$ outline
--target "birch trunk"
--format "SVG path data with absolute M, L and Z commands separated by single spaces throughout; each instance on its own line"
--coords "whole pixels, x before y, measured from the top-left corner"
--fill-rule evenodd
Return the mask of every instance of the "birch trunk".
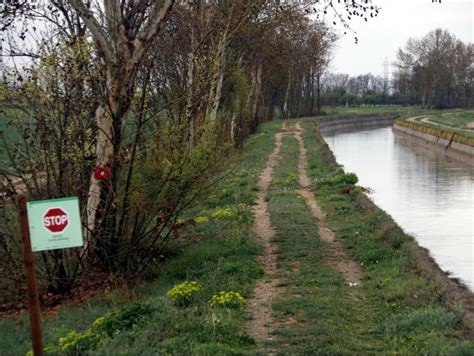
M 113 120 L 111 114 L 101 106 L 96 111 L 97 132 L 96 145 L 96 158 L 95 167 L 111 167 L 114 151 L 114 146 L 112 141 L 113 137 Z M 89 246 L 93 233 L 95 232 L 97 209 L 100 204 L 101 200 L 102 185 L 101 181 L 97 180 L 92 172 L 90 181 L 90 185 L 87 204 L 87 223 L 88 231 L 85 242 L 84 249 L 87 250 Z
M 121 133 L 130 107 L 134 89 L 134 83 L 136 75 L 137 63 L 129 60 L 130 56 L 126 46 L 126 41 L 116 41 L 120 46 L 116 49 L 123 59 L 123 64 L 115 64 L 109 65 L 106 71 L 106 102 L 97 109 L 96 114 L 97 131 L 96 138 L 96 157 L 94 169 L 101 171 L 108 171 L 102 179 L 97 179 L 94 170 L 91 175 L 89 192 L 87 204 L 87 224 L 88 232 L 84 249 L 86 252 L 91 243 L 91 238 L 97 231 L 98 225 L 109 230 L 107 235 L 110 239 L 110 251 L 112 253 L 118 237 L 113 230 L 115 226 L 116 212 L 115 193 L 117 189 L 121 169 L 120 165 Z
M 218 43 L 217 54 L 213 67 L 212 79 L 210 87 L 209 100 L 210 107 L 208 107 L 207 114 L 211 121 L 215 121 L 217 118 L 217 113 L 222 93 L 222 89 L 224 76 L 225 66 L 225 52 L 227 45 L 227 37 L 226 32 L 224 32 Z

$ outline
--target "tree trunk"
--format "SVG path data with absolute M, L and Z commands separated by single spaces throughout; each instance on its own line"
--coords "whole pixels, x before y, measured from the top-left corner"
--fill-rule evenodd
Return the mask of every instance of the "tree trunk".
M 230 131 L 230 135 L 231 141 L 235 144 L 236 139 L 235 141 L 236 123 L 237 113 L 235 110 L 234 113 L 232 115 Z
M 282 113 L 283 117 L 283 119 L 288 119 L 290 115 L 289 110 L 289 98 L 291 83 L 291 72 L 289 69 L 288 74 L 288 79 L 285 95 Z
M 95 168 L 102 169 L 111 169 L 113 154 L 114 156 L 113 133 L 113 119 L 111 113 L 100 105 L 96 112 L 97 131 L 96 146 L 96 155 Z M 92 172 L 90 180 L 90 185 L 87 206 L 87 231 L 84 249 L 87 250 L 91 241 L 92 236 L 95 232 L 97 215 L 97 210 L 100 205 L 103 185 L 103 181 L 96 179 L 95 172 Z
M 215 68 L 214 79 L 211 85 L 210 101 L 211 105 L 209 112 L 209 117 L 211 121 L 215 121 L 217 118 L 217 113 L 222 93 L 222 89 L 224 77 L 225 67 L 225 59 L 227 43 L 227 37 L 225 32 L 219 42 L 217 51 L 218 55 L 216 59 Z
M 313 115 L 315 112 L 315 73 L 313 73 L 313 68 L 311 68 L 311 78 L 310 97 L 310 104 L 309 115 Z
M 135 72 L 126 66 L 115 66 L 126 70 L 107 70 L 107 107 L 101 106 L 96 111 L 97 132 L 96 145 L 96 158 L 94 168 L 90 180 L 89 194 L 87 204 L 87 224 L 88 232 L 84 248 L 85 252 L 95 247 L 92 242 L 92 237 L 97 237 L 97 233 L 100 234 L 102 246 L 107 257 L 116 254 L 117 240 L 121 237 L 116 235 L 116 193 L 119 181 L 121 169 L 121 161 L 120 157 L 122 129 L 130 107 L 133 88 L 132 82 Z
M 261 94 L 262 79 L 262 75 L 263 67 L 261 63 L 259 63 L 257 67 L 256 79 L 255 94 L 253 103 L 252 108 L 252 117 L 258 125 L 258 120 L 257 115 L 258 105 L 260 100 Z
M 316 85 L 317 93 L 316 97 L 317 109 L 317 115 L 321 115 L 321 109 L 320 94 L 321 90 L 320 81 L 320 74 L 317 74 L 316 79 Z
M 193 46 L 189 54 L 188 61 L 187 79 L 186 86 L 186 103 L 185 116 L 189 127 L 188 136 L 188 142 L 190 153 L 194 146 L 194 130 L 195 122 L 193 108 L 192 110 L 193 105 L 194 97 L 193 93 L 194 85 L 195 58 L 194 37 L 192 33 L 193 38 L 192 39 Z

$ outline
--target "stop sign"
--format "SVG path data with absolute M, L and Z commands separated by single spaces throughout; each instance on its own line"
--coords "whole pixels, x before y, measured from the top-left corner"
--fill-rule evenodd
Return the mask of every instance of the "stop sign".
M 51 208 L 46 211 L 43 217 L 43 224 L 44 228 L 51 232 L 55 233 L 59 233 L 64 231 L 67 227 L 69 222 L 68 221 L 68 215 L 66 211 L 60 208 Z

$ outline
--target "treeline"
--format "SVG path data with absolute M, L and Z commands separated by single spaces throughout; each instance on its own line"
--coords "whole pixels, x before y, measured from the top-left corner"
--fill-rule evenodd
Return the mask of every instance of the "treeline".
M 382 105 L 415 105 L 419 103 L 418 98 L 408 98 L 401 94 L 393 91 L 391 88 L 391 82 L 379 76 L 375 76 L 370 73 L 352 77 L 347 74 L 342 74 L 328 73 L 322 76 L 321 85 L 321 102 L 323 106 L 333 107 L 338 106 Z
M 387 81 L 382 77 L 371 74 L 360 75 L 352 77 L 346 74 L 325 73 L 321 81 L 321 101 L 323 106 L 336 106 L 347 105 L 351 106 L 368 105 L 419 105 L 423 108 L 473 107 L 474 55 L 472 43 L 463 43 L 445 30 L 436 29 L 420 39 L 410 39 L 404 48 L 399 50 L 392 80 Z
M 12 276 L 11 270 L 22 270 L 15 212 L 9 200 L 20 190 L 26 191 L 31 200 L 71 196 L 79 196 L 83 220 L 85 244 L 83 249 L 46 252 L 38 259 L 41 280 L 46 281 L 50 292 L 62 292 L 69 289 L 88 272 L 111 273 L 133 280 L 162 258 L 166 244 L 193 222 L 182 222 L 178 217 L 212 182 L 212 176 L 234 147 L 239 147 L 247 136 L 262 122 L 272 118 L 311 114 L 318 111 L 318 82 L 328 62 L 335 35 L 312 14 L 332 11 L 341 15 L 351 12 L 366 16 L 377 11 L 375 6 L 359 1 L 338 5 L 328 1 L 271 1 L 257 0 L 220 1 L 206 0 L 184 1 L 106 1 L 93 4 L 87 1 L 72 0 L 59 2 L 7 4 L 2 8 L 3 30 L 12 32 L 19 41 L 8 43 L 12 57 L 27 55 L 33 63 L 21 71 L 12 68 L 2 89 L 3 101 L 8 103 L 9 122 L 18 126 L 18 136 L 4 137 L 3 157 L 9 162 L 0 165 L 2 198 L 6 209 L 0 209 L 1 243 L 0 281 L 12 280 L 3 290 L 15 294 L 20 276 Z M 19 39 L 40 38 L 32 52 Z M 36 26 L 33 19 L 47 25 Z M 36 32 L 40 26 L 45 33 Z

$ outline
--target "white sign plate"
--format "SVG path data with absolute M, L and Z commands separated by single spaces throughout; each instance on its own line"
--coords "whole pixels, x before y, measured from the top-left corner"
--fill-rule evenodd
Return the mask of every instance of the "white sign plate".
M 27 203 L 28 216 L 32 250 L 34 252 L 83 246 L 82 228 L 80 216 L 78 198 L 77 197 L 66 198 L 37 201 L 32 201 Z

